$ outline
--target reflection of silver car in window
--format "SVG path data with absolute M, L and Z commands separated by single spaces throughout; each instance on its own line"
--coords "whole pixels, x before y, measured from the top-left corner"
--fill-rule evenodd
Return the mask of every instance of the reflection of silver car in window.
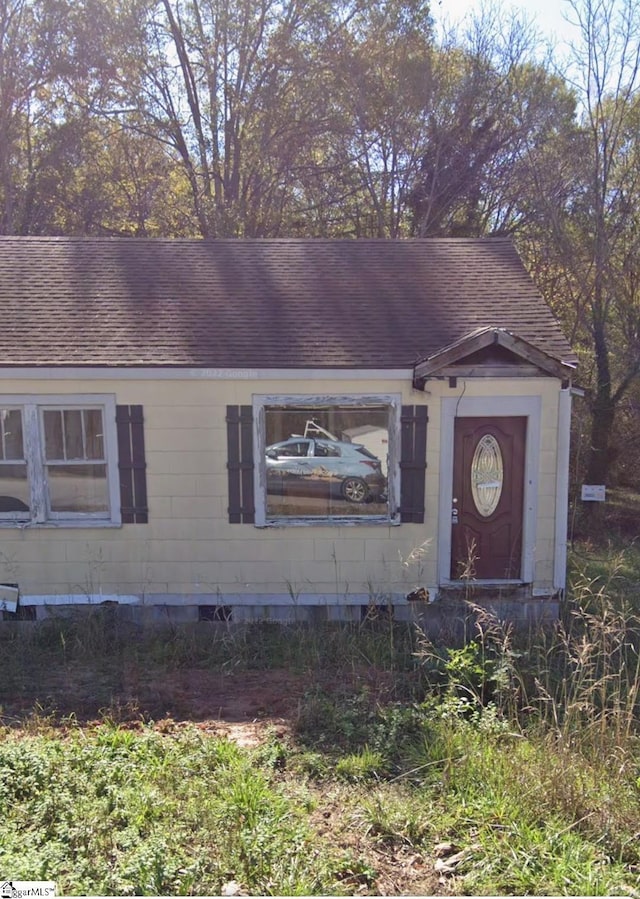
M 338 441 L 293 437 L 287 440 L 267 446 L 266 451 L 267 492 L 273 494 L 315 495 L 320 494 L 337 496 L 354 503 L 363 503 L 369 500 L 380 501 L 385 497 L 387 486 L 385 477 L 382 473 L 380 460 L 362 445 Z

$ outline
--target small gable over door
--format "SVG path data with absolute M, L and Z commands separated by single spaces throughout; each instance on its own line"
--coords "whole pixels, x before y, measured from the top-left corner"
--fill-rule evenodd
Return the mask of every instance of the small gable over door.
M 487 327 L 475 331 L 416 364 L 414 368 L 414 387 L 423 390 L 427 380 L 431 378 L 481 377 L 488 378 L 556 377 L 562 381 L 569 380 L 576 366 L 572 362 L 564 362 L 548 355 L 527 341 L 503 328 Z

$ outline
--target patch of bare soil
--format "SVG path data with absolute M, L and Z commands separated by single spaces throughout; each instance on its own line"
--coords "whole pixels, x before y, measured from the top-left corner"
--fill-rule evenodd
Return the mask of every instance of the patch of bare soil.
M 297 716 L 305 693 L 313 686 L 339 690 L 345 690 L 345 678 L 332 675 L 310 681 L 308 675 L 282 670 L 259 670 L 232 674 L 192 668 L 153 672 L 134 667 L 120 671 L 115 681 L 112 673 L 82 668 L 50 671 L 40 684 L 22 683 L 12 696 L 3 691 L 0 710 L 0 723 L 18 726 L 34 714 L 46 717 L 48 725 L 66 730 L 71 715 L 75 722 L 91 726 L 109 718 L 124 727 L 136 728 L 150 723 L 161 732 L 170 733 L 187 726 L 195 726 L 212 736 L 225 737 L 244 747 L 257 747 L 274 736 L 282 740 L 292 737 Z M 320 840 L 340 849 L 361 863 L 338 873 L 345 894 L 424 896 L 450 894 L 449 882 L 438 875 L 433 858 L 410 847 L 381 844 L 354 823 L 338 803 L 318 790 L 317 805 L 308 822 Z M 389 698 L 394 686 L 389 673 L 368 670 L 352 671 L 349 686 L 355 690 L 365 687 L 382 702 Z M 238 895 L 245 894 L 240 885 Z
M 275 722 L 290 718 L 307 687 L 305 677 L 281 670 L 271 670 L 230 674 L 194 668 L 153 670 L 132 666 L 116 672 L 88 666 L 72 666 L 40 673 L 38 679 L 27 679 L 2 692 L 0 717 L 17 721 L 33 713 L 34 708 L 57 719 L 72 716 L 81 723 L 106 716 L 119 721 L 135 720 L 154 721 L 168 718 L 182 722 L 211 722 L 240 725 L 269 720 Z
M 155 683 L 138 683 L 135 675 L 129 673 L 124 680 L 123 691 L 128 700 L 141 701 L 141 711 L 162 711 L 165 717 L 196 722 L 214 721 L 239 726 L 259 721 L 264 725 L 288 720 L 295 712 L 308 685 L 305 677 L 283 670 L 270 670 L 229 674 L 196 669 L 183 669 L 164 673 Z
M 271 669 L 230 673 L 198 668 L 154 668 L 124 663 L 122 667 L 76 664 L 58 668 L 31 670 L 27 665 L 23 673 L 0 685 L 0 720 L 18 723 L 38 708 L 41 714 L 50 715 L 53 722 L 70 716 L 81 723 L 107 716 L 115 721 L 157 721 L 163 719 L 185 722 L 222 725 L 239 733 L 243 726 L 259 722 L 264 730 L 267 725 L 285 725 L 297 713 L 306 691 L 316 687 L 331 690 L 359 690 L 365 688 L 376 701 L 385 702 L 393 695 L 394 679 L 392 673 L 368 668 L 350 670 L 348 675 L 342 673 L 310 674 L 293 672 L 286 669 Z
M 243 747 L 256 746 L 265 741 L 274 733 L 281 738 L 289 733 L 301 700 L 308 687 L 307 679 L 302 675 L 296 675 L 284 670 L 270 670 L 237 674 L 227 674 L 195 669 L 185 669 L 164 674 L 161 682 L 144 690 L 129 682 L 125 691 L 129 701 L 139 701 L 140 693 L 148 695 L 143 709 L 139 704 L 136 713 L 149 717 L 150 708 L 161 714 L 164 721 L 195 723 L 202 730 L 220 736 L 225 736 Z

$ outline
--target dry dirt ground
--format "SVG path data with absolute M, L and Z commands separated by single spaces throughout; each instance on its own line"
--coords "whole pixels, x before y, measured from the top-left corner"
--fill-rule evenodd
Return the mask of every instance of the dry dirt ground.
M 36 697 L 28 685 L 13 700 L 3 696 L 0 720 L 5 724 L 18 725 L 33 715 L 35 700 L 37 715 L 64 729 L 71 715 L 75 722 L 89 726 L 99 723 L 107 715 L 122 725 L 135 728 L 151 722 L 161 731 L 169 732 L 193 725 L 213 736 L 225 737 L 244 747 L 255 747 L 275 736 L 285 741 L 291 738 L 301 699 L 310 686 L 307 676 L 279 670 L 225 674 L 199 669 L 181 669 L 155 677 L 148 672 L 122 670 L 116 691 L 110 682 L 110 701 L 106 702 L 107 686 L 96 671 L 69 670 L 48 673 L 46 693 Z M 320 838 L 358 858 L 377 874 L 373 883 L 356 873 L 344 872 L 343 886 L 347 892 L 359 894 L 422 896 L 451 894 L 452 881 L 438 872 L 436 856 L 424 854 L 411 847 L 378 844 L 354 818 L 354 810 L 344 810 L 337 798 L 319 787 L 317 793 L 317 804 L 308 821 Z M 353 674 L 355 687 L 365 685 L 383 700 L 390 686 L 387 676 Z M 321 682 L 324 688 L 344 687 L 344 681 L 332 683 L 329 676 Z M 235 885 L 230 884 L 229 894 L 234 895 Z

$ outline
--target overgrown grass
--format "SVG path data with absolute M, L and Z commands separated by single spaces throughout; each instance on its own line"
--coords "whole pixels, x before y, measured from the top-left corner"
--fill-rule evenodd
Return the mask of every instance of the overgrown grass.
M 415 635 L 412 628 L 367 620 L 360 624 L 281 624 L 270 622 L 259 622 L 243 625 L 212 624 L 205 622 L 194 624 L 168 624 L 145 628 L 121 618 L 116 608 L 98 607 L 74 616 L 53 617 L 38 623 L 37 628 L 26 622 L 5 622 L 0 631 L 0 648 L 20 667 L 20 656 L 36 655 L 59 664 L 83 663 L 94 660 L 109 668 L 124 662 L 139 662 L 150 665 L 216 668 L 225 672 L 282 668 L 304 671 L 322 666 L 353 667 L 362 664 L 397 671 L 415 670 Z
M 63 739 L 47 733 L 24 736 L 5 732 L 0 747 L 0 790 L 3 812 L 0 864 L 15 879 L 54 879 L 64 894 L 117 895 L 216 895 L 232 877 L 257 893 L 291 895 L 330 892 L 335 888 L 337 858 L 330 852 L 313 851 L 311 831 L 305 821 L 308 809 L 272 781 L 267 767 L 255 767 L 249 754 L 225 740 L 204 737 L 193 729 L 168 736 L 143 727 L 139 732 L 105 724 L 88 734 L 76 727 Z
M 640 895 L 640 621 L 633 583 L 640 566 L 634 546 L 626 554 L 572 562 L 572 591 L 561 623 L 525 640 L 477 608 L 475 638 L 463 647 L 435 645 L 415 628 L 378 623 L 349 627 L 169 628 L 151 635 L 118 621 L 107 609 L 88 619 L 0 633 L 5 697 L 34 698 L 35 679 L 63 688 L 82 679 L 113 709 L 123 671 L 133 668 L 155 679 L 176 668 L 191 667 L 229 673 L 277 668 L 304 675 L 308 685 L 285 734 L 267 734 L 259 749 L 243 749 L 191 724 L 161 726 L 104 712 L 99 723 L 81 727 L 78 717 L 46 716 L 42 710 L 3 730 L 0 745 L 0 868 L 16 879 L 54 879 L 65 894 L 216 894 L 232 879 L 250 894 L 443 893 L 565 895 Z M 397 870 L 401 858 L 408 858 L 403 874 Z
M 611 586 L 620 575 L 617 559 L 602 576 L 578 573 L 563 622 L 524 641 L 481 609 L 476 609 L 477 635 L 466 647 L 439 647 L 422 635 L 417 650 L 425 693 L 422 701 L 375 708 L 366 695 L 342 697 L 316 692 L 309 695 L 298 722 L 300 737 L 309 748 L 330 754 L 342 769 L 357 770 L 375 752 L 375 766 L 368 764 L 369 777 L 379 783 L 376 793 L 361 802 L 360 813 L 371 835 L 385 844 L 432 848 L 439 843 L 451 846 L 451 866 L 444 857 L 439 869 L 463 891 L 481 894 L 637 894 L 640 890 L 640 772 L 639 753 L 640 623 L 634 602 L 623 602 Z
M 27 708 L 36 704 L 63 714 L 80 711 L 75 706 L 80 699 L 84 717 L 94 717 L 102 709 L 129 702 L 133 683 L 142 711 L 155 718 L 165 710 L 156 704 L 157 684 L 162 683 L 163 672 L 198 669 L 227 675 L 266 670 L 280 670 L 309 676 L 312 681 L 325 676 L 351 683 L 359 672 L 382 672 L 388 675 L 389 689 L 396 697 L 414 695 L 419 667 L 416 660 L 417 636 L 413 628 L 368 622 L 351 625 L 281 625 L 268 622 L 236 626 L 220 624 L 168 625 L 144 628 L 121 619 L 116 608 L 97 608 L 74 617 L 52 618 L 38 623 L 6 622 L 0 629 L 0 656 L 4 661 L 3 676 L 0 680 L 0 707 L 22 703 Z

